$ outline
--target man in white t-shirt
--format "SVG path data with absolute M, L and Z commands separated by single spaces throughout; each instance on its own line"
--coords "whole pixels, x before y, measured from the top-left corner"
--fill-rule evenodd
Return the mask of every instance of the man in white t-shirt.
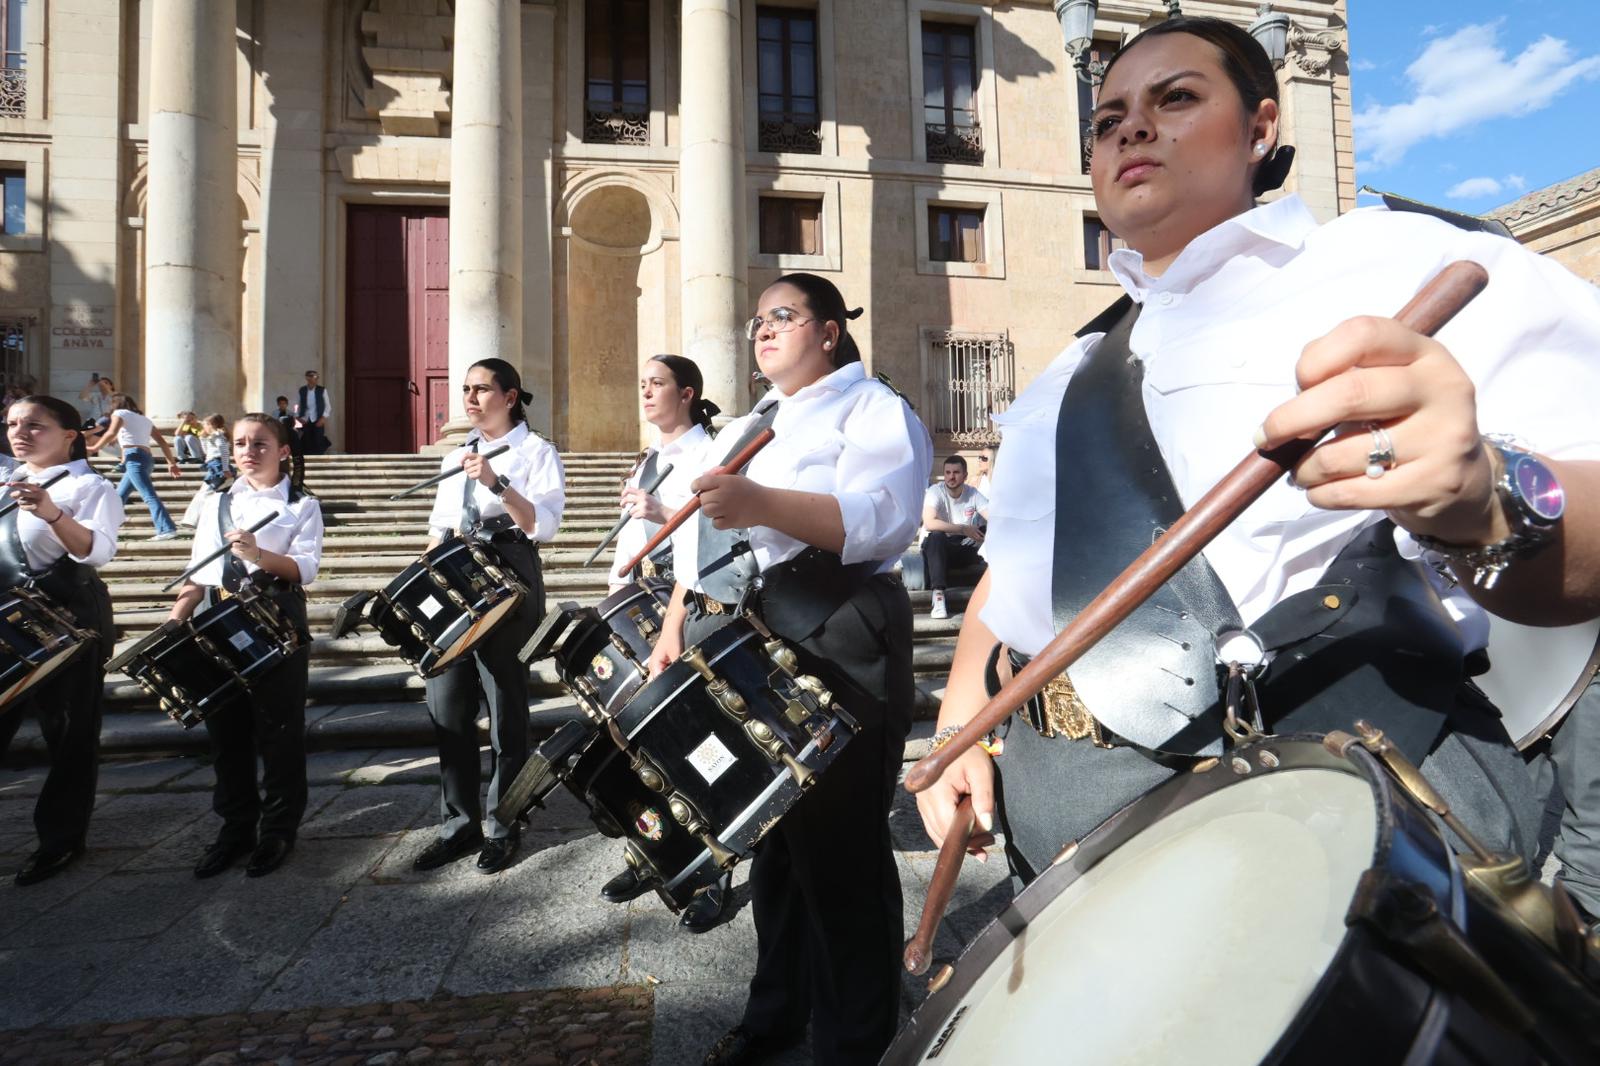
M 944 461 L 941 481 L 928 487 L 924 497 L 923 526 L 927 531 L 922 548 L 932 600 L 931 617 L 941 619 L 949 617 L 945 594 L 949 570 L 953 566 L 968 566 L 980 563 L 979 550 L 984 538 L 983 527 L 986 523 L 987 499 L 973 487 L 966 484 L 967 464 L 963 456 L 953 455 Z

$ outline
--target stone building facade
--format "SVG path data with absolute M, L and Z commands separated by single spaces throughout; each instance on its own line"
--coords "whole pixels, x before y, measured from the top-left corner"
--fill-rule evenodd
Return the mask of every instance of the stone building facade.
M 1533 192 L 1490 212 L 1490 216 L 1506 224 L 1517 239 L 1535 251 L 1548 255 L 1585 280 L 1600 286 L 1600 167 Z
M 535 396 L 533 422 L 574 450 L 634 449 L 647 437 L 637 409 L 637 368 L 652 352 L 681 351 L 702 363 L 709 397 L 733 413 L 749 404 L 750 356 L 740 328 L 761 288 L 785 269 L 824 272 L 866 314 L 853 325 L 871 370 L 889 374 L 941 438 L 971 445 L 988 432 L 987 415 L 1042 369 L 1079 324 L 1117 295 L 1102 262 L 1115 239 L 1095 219 L 1079 134 L 1090 91 L 1074 71 L 1048 0 L 0 0 L 6 59 L 0 84 L 0 164 L 9 206 L 0 246 L 0 319 L 9 381 L 31 376 L 60 396 L 76 396 L 93 372 L 111 375 L 156 415 L 265 408 L 316 368 L 335 397 L 334 439 L 350 451 L 415 450 L 459 426 L 459 378 L 474 359 L 497 354 L 518 365 Z M 1281 73 L 1287 138 L 1301 151 L 1291 184 L 1326 219 L 1354 204 L 1344 0 L 1294 0 L 1274 6 L 1295 20 Z M 1095 49 L 1105 50 L 1167 14 L 1165 0 L 1106 0 L 1098 6 Z M 1188 0 L 1184 11 L 1252 23 L 1257 0 Z

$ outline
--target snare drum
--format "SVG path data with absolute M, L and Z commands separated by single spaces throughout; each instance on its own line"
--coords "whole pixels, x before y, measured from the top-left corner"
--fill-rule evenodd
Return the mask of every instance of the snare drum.
M 663 583 L 635 584 L 618 590 L 593 608 L 582 608 L 573 603 L 562 604 L 550 612 L 518 655 L 524 663 L 550 656 L 563 683 L 577 697 L 588 715 L 595 720 L 616 714 L 648 680 L 648 657 L 662 626 L 663 613 L 672 593 L 672 585 Z
M 889 1064 L 1168 1063 L 1227 1066 L 1261 1063 L 1496 1063 L 1600 1061 L 1594 1030 L 1600 1005 L 1502 909 L 1467 889 L 1461 868 L 1427 814 L 1358 746 L 1347 758 L 1333 755 L 1313 738 L 1270 738 L 1239 748 L 1201 772 L 1178 775 L 1113 817 L 1027 887 L 969 946 L 948 980 L 919 1007 L 882 1061 Z M 1506 987 L 1523 1000 L 1505 1012 Z M 1555 1024 L 1532 1021 L 1542 1008 Z M 1488 1020 L 1496 1014 L 1522 1032 Z
M 163 710 L 187 728 L 193 728 L 207 717 L 260 686 L 301 647 L 301 636 L 293 622 L 268 595 L 247 584 L 241 591 L 183 621 L 169 620 L 106 665 L 108 672 L 123 671 L 159 700 Z
M 44 594 L 32 588 L 16 587 L 0 596 L 0 709 L 13 703 L 71 661 L 93 635 L 78 626 Z
M 638 690 L 579 760 L 567 783 L 596 813 L 596 822 L 622 831 L 629 861 L 674 910 L 686 905 L 698 889 L 714 883 L 725 869 L 750 856 L 754 847 L 833 761 L 859 727 L 815 678 L 800 673 L 792 648 L 740 618 L 719 629 Z M 611 726 L 628 746 L 617 752 Z
M 367 620 L 424 678 L 436 676 L 474 648 L 523 604 L 528 588 L 488 541 L 468 536 L 450 537 L 410 565 L 375 598 L 367 612 Z

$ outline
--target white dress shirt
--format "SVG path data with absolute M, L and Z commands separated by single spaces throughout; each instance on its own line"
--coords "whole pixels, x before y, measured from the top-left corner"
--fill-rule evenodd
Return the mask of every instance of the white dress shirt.
M 304 405 L 296 404 L 298 416 L 306 423 L 312 423 L 329 416 L 333 405 L 331 395 L 324 386 L 303 387 L 306 399 Z M 319 405 L 319 389 L 321 400 Z
M 91 469 L 85 460 L 73 460 L 63 466 L 50 467 L 37 474 L 28 474 L 26 466 L 19 464 L 7 475 L 7 480 L 41 484 L 65 469 L 69 475 L 46 490 L 54 504 L 93 534 L 89 552 L 84 556 L 72 555 L 57 537 L 53 526 L 34 514 L 20 509 L 16 513 L 17 528 L 28 566 L 35 572 L 43 571 L 65 556 L 77 562 L 100 569 L 116 555 L 119 530 L 124 518 L 122 503 L 111 483 Z
M 1303 346 L 1355 315 L 1393 316 L 1444 264 L 1460 259 L 1476 260 L 1489 272 L 1489 287 L 1436 336 L 1476 383 L 1479 429 L 1516 435 L 1541 454 L 1560 459 L 1600 459 L 1600 423 L 1593 410 L 1600 393 L 1600 291 L 1509 239 L 1464 231 L 1429 216 L 1366 207 L 1319 227 L 1299 198 L 1292 195 L 1228 220 L 1195 239 L 1159 278 L 1144 273 L 1140 254 L 1128 248 L 1113 252 L 1108 265 L 1129 295 L 1144 306 L 1129 343 L 1146 368 L 1142 394 L 1150 425 L 1185 507 L 1190 506 L 1252 450 L 1252 436 L 1268 412 L 1297 393 L 1294 368 Z M 991 590 L 982 618 L 999 639 L 1024 654 L 1035 654 L 1053 635 L 1050 571 L 1054 542 L 1057 414 L 1072 373 L 1104 335 L 1090 334 L 1067 347 L 1007 411 L 995 417 L 1003 442 L 995 460 L 986 544 Z M 1283 478 L 1203 551 L 1248 625 L 1282 599 L 1313 586 L 1331 560 L 1380 512 L 1319 510 Z M 1488 619 L 1465 591 L 1443 593 L 1469 650 L 1485 646 Z M 1416 546 L 1402 530 L 1396 537 L 1402 553 L 1414 558 Z
M 286 555 L 294 560 L 299 570 L 299 585 L 311 584 L 318 573 L 322 551 L 323 523 L 319 502 L 314 496 L 304 495 L 289 503 L 290 480 L 284 476 L 272 487 L 262 490 L 252 489 L 245 478 L 239 477 L 225 494 L 230 498 L 231 529 L 247 529 L 275 511 L 280 512 L 276 519 L 255 533 L 257 544 L 264 551 Z M 189 566 L 227 543 L 217 521 L 222 493 L 208 493 L 200 505 Z M 225 556 L 208 564 L 187 579 L 196 585 L 221 586 L 226 560 Z M 245 570 L 252 573 L 261 568 L 253 562 L 244 559 Z
M 671 464 L 672 470 L 654 493 L 669 515 L 681 507 L 692 495 L 688 487 L 703 468 L 700 452 L 710 444 L 712 437 L 697 423 L 671 442 L 648 449 L 657 455 L 657 472 Z M 613 590 L 631 582 L 631 576 L 620 572 L 619 568 L 633 557 L 660 528 L 659 524 L 634 517 L 625 525 L 615 541 L 615 554 L 608 584 Z M 643 460 L 625 482 L 625 487 L 640 488 L 644 464 Z
M 477 441 L 479 452 L 487 452 L 504 443 L 511 445 L 510 450 L 488 461 L 495 474 L 507 477 L 513 490 L 534 505 L 537 526 L 530 537 L 537 542 L 548 543 L 553 539 L 560 524 L 565 502 L 563 466 L 556 448 L 519 421 L 502 438 L 488 439 L 475 430 L 468 436 L 468 444 Z M 429 522 L 430 534 L 437 539 L 459 528 L 465 489 L 463 475 L 440 482 Z M 480 482 L 474 486 L 474 497 L 482 520 L 487 520 L 507 513 L 502 499 Z M 468 450 L 465 444 L 445 456 L 441 462 L 440 472 L 459 468 Z
M 787 397 L 775 387 L 756 405 L 756 410 L 727 426 L 701 452 L 701 472 L 719 464 L 760 410 L 776 398 L 780 403 L 773 425 L 776 438 L 757 454 L 745 472 L 756 483 L 775 488 L 833 495 L 839 502 L 846 534 L 841 559 L 847 565 L 877 560 L 886 571 L 919 533 L 923 494 L 932 460 L 932 444 L 925 427 L 910 408 L 893 390 L 866 374 L 862 363 L 853 361 Z M 774 529 L 759 526 L 750 529 L 750 541 L 762 572 L 801 553 L 808 545 Z M 698 519 L 690 519 L 674 533 L 674 570 L 681 584 L 700 592 L 695 563 L 698 557 Z

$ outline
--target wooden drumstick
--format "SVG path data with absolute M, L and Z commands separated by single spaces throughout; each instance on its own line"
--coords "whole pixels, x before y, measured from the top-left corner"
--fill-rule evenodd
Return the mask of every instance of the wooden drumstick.
M 906 774 L 906 788 L 913 793 L 928 789 L 958 757 L 1069 667 L 1167 581 L 1317 444 L 1318 440 L 1294 440 L 1268 452 L 1253 451 L 1193 506 L 1076 616 L 1050 643 L 993 696 L 947 745 L 916 763 Z M 1489 277 L 1481 265 L 1464 260 L 1449 264 L 1430 280 L 1395 318 L 1402 326 L 1431 337 L 1486 286 Z
M 438 484 L 459 474 L 464 470 L 464 463 L 458 465 L 389 496 L 389 501 L 395 501 L 406 498 L 420 491 Z M 511 444 L 503 444 L 480 455 L 486 461 L 510 450 Z
M 970 796 L 963 796 L 957 806 L 937 858 L 917 930 L 904 948 L 903 961 L 906 971 L 915 976 L 924 975 L 931 964 L 933 942 L 950 900 L 966 853 L 973 845 L 984 846 L 993 842 L 993 834 L 981 833 L 974 836 L 975 815 L 972 809 Z
M 70 474 L 71 470 L 63 470 L 36 486 L 41 490 L 47 490 Z M 0 518 L 9 514 L 20 506 L 20 500 L 13 499 L 0 506 Z M 13 481 L 8 483 L 12 485 L 26 485 L 31 483 L 23 481 Z
M 168 591 L 204 567 L 228 554 L 232 549 L 233 543 L 226 543 L 222 547 L 211 553 L 185 570 L 162 588 L 162 592 Z M 253 534 L 261 530 L 281 516 L 282 511 L 275 511 L 243 531 Z
M 701 496 L 697 493 L 670 517 L 644 546 L 618 573 L 628 573 L 661 544 L 677 529 L 701 508 Z M 776 433 L 768 427 L 755 437 L 742 449 L 724 464 L 708 471 L 702 476 L 732 474 L 739 473 L 754 457 L 759 451 L 774 439 Z

